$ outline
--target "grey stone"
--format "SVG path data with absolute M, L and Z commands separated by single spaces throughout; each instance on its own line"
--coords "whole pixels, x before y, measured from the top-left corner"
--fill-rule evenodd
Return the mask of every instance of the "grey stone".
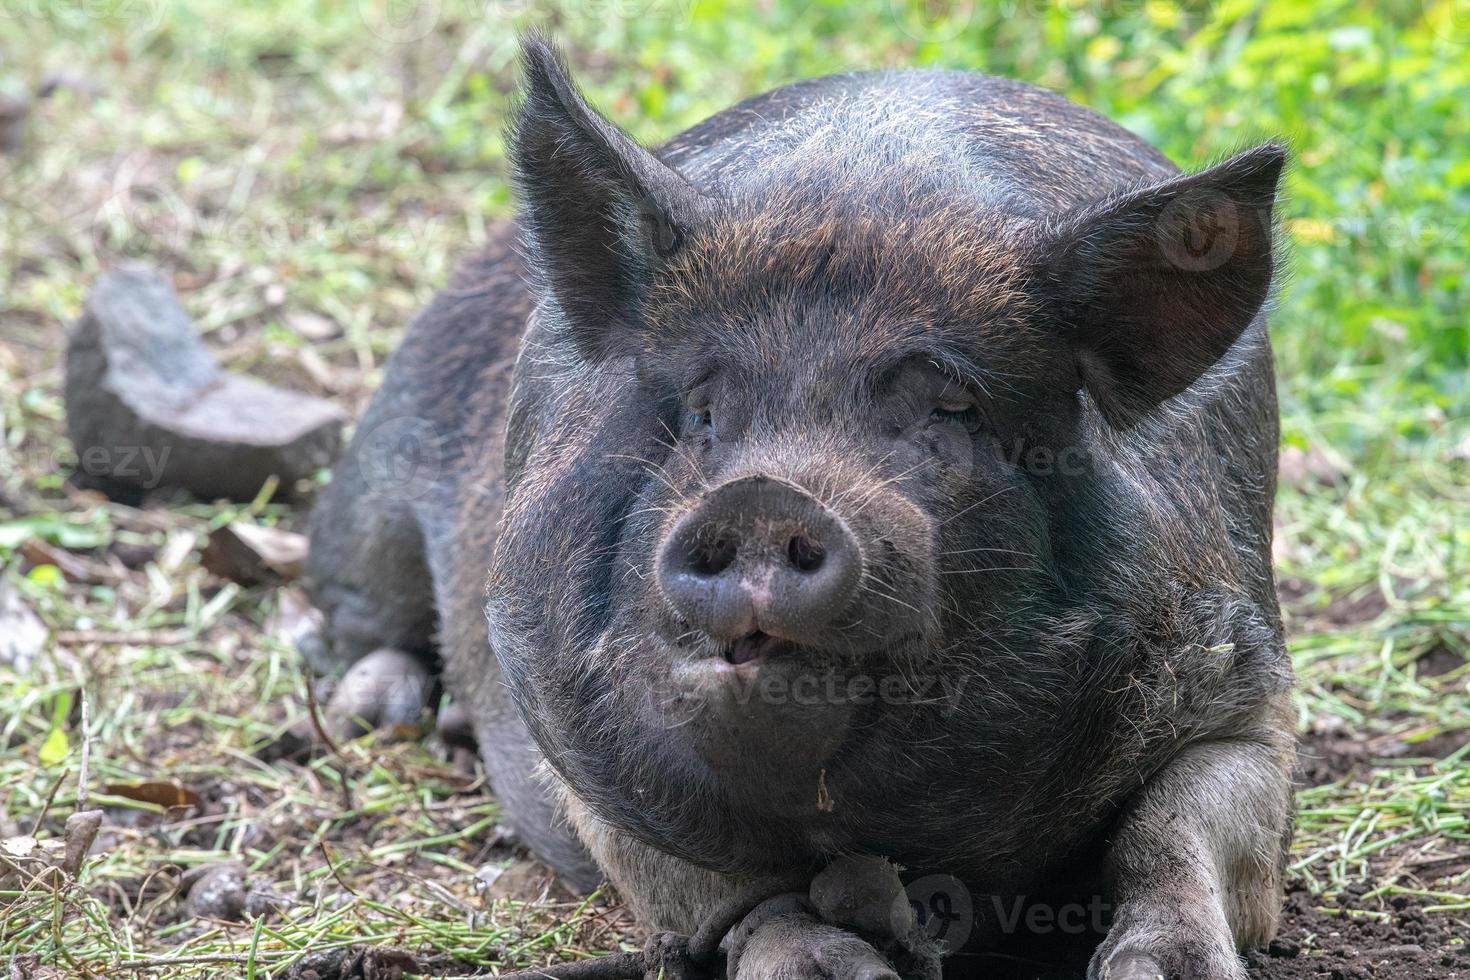
M 29 606 L 23 596 L 6 580 L 0 578 L 0 667 L 7 667 L 22 675 L 27 673 L 38 656 L 44 651 L 48 635 L 46 626 Z
M 242 864 L 235 862 L 220 862 L 189 869 L 180 882 L 186 891 L 185 904 L 187 911 L 194 916 L 227 921 L 241 921 L 246 915 L 247 872 Z
M 289 494 L 295 482 L 330 464 L 340 448 L 344 413 L 327 401 L 223 372 L 208 353 L 165 279 L 146 267 L 128 264 L 101 277 L 68 341 L 65 392 L 68 428 L 79 460 L 79 481 L 115 496 L 130 496 L 162 486 L 182 487 L 202 498 L 252 499 L 271 475 L 279 477 L 282 494 Z

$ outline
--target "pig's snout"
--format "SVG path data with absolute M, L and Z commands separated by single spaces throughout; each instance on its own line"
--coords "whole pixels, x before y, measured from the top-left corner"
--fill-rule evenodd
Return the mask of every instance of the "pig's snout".
M 717 640 L 735 641 L 761 633 L 795 643 L 819 640 L 851 604 L 862 575 L 863 555 L 858 540 L 841 518 L 801 488 L 771 477 L 758 475 L 733 480 L 708 493 L 701 502 L 674 524 L 661 544 L 657 576 L 664 595 L 682 619 Z

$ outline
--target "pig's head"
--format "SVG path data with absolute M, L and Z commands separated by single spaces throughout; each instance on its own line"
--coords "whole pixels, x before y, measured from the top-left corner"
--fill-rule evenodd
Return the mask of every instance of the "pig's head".
M 517 368 L 508 443 L 506 518 L 490 583 L 492 639 L 518 702 L 550 764 L 598 816 L 669 852 L 732 871 L 848 847 L 892 814 L 895 793 L 948 780 L 980 756 L 993 767 L 1025 720 L 1078 679 L 1042 654 L 1094 564 L 1142 505 L 1109 463 L 1119 446 L 1212 371 L 1259 311 L 1271 283 L 1270 209 L 1283 152 L 1261 147 L 1196 176 L 1174 177 L 1064 208 L 977 174 L 946 141 L 875 144 L 869 134 L 815 129 L 798 142 L 716 162 L 704 179 L 679 172 L 679 150 L 655 157 L 588 107 L 545 45 L 527 45 L 527 89 L 512 135 L 524 226 L 539 305 Z M 1230 245 L 1201 251 L 1190 235 L 1223 220 Z

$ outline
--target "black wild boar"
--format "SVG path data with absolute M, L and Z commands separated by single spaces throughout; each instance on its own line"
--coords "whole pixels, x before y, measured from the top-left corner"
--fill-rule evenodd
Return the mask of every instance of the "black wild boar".
M 315 517 L 310 578 L 339 665 L 393 647 L 442 665 L 448 688 L 469 713 L 505 815 L 535 851 L 576 883 L 609 877 L 648 927 L 687 931 L 739 885 L 857 855 L 882 856 L 916 877 L 952 874 L 976 896 L 1014 897 L 1093 889 L 1113 911 L 1090 977 L 1243 978 L 1237 951 L 1272 936 L 1291 817 L 1289 673 L 1270 564 L 1278 416 L 1263 305 L 1272 287 L 1272 207 L 1285 151 L 1267 144 L 1190 176 L 1123 129 L 1046 91 L 989 77 L 944 71 L 877 72 L 804 81 L 749 100 L 647 151 L 585 104 L 550 46 L 524 45 L 525 90 L 511 132 L 524 259 L 506 225 L 413 325 Z M 804 904 L 760 924 L 737 965 L 739 977 L 887 976 Z M 972 948 L 995 942 L 1001 929 L 977 899 Z

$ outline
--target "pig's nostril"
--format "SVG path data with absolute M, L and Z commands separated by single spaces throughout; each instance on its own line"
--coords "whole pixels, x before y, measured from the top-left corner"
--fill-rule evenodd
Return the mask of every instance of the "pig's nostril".
M 710 577 L 718 575 L 729 567 L 734 562 L 737 551 L 736 542 L 727 538 L 717 538 L 713 542 L 696 544 L 692 550 L 689 567 L 692 572 L 699 576 Z
M 796 534 L 790 539 L 787 549 L 788 558 L 792 566 L 802 573 L 812 573 L 821 568 L 826 556 L 826 549 L 803 534 Z
M 808 644 L 825 639 L 835 621 L 848 609 L 860 583 L 863 559 L 860 544 L 849 527 L 832 511 L 799 487 L 766 476 L 748 476 L 729 481 L 713 490 L 676 521 L 658 547 L 658 586 L 671 611 L 689 627 L 725 641 L 737 641 L 759 631 L 789 643 Z

